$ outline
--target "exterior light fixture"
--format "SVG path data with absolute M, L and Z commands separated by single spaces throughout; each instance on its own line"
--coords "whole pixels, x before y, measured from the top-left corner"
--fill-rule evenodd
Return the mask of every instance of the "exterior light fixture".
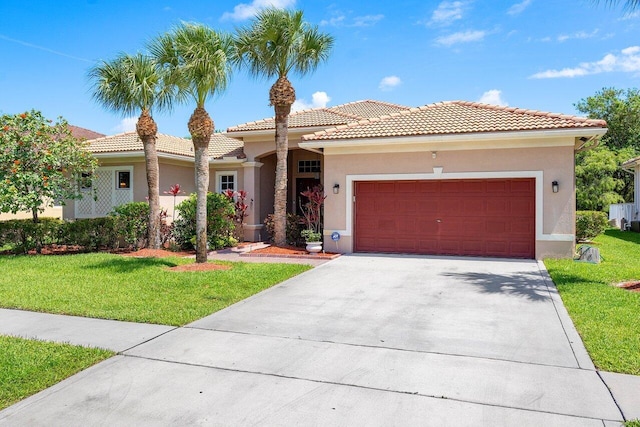
M 437 152 L 434 151 L 430 154 L 432 155 L 432 159 L 436 159 L 437 157 Z
M 336 183 L 335 185 L 334 183 L 333 189 L 333 193 L 335 194 L 339 194 L 340 186 L 340 185 Z
M 552 184 L 552 189 L 553 193 L 557 193 L 559 189 L 559 185 L 558 181 L 553 181 Z

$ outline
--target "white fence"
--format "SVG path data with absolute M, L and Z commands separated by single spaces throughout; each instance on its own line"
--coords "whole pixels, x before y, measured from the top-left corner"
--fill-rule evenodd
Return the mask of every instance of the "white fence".
M 623 203 L 621 204 L 611 204 L 609 207 L 609 220 L 615 220 L 615 223 L 621 225 L 623 217 L 625 219 L 626 223 L 628 223 L 633 220 L 638 220 L 637 214 L 634 203 Z

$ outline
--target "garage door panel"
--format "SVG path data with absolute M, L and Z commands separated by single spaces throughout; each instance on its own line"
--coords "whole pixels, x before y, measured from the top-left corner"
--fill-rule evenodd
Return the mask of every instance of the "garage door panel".
M 533 258 L 535 253 L 535 179 L 489 179 L 485 180 L 446 180 L 355 182 L 356 204 L 355 209 L 354 250 L 359 251 L 434 254 Z
M 394 195 L 397 191 L 396 184 L 393 182 L 379 182 L 375 187 L 375 191 L 378 193 L 394 193 Z

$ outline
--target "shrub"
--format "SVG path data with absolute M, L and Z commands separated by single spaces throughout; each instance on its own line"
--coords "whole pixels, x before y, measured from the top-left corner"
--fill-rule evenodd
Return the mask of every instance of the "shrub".
M 604 231 L 608 224 L 608 220 L 607 216 L 604 212 L 596 211 L 576 211 L 576 242 L 584 241 L 593 239 Z
M 116 248 L 119 244 L 119 233 L 118 224 L 115 218 L 111 217 L 94 218 L 78 219 L 72 221 L 66 222 L 61 228 L 60 236 L 57 243 L 69 245 L 77 245 L 82 247 L 84 251 L 91 251 L 103 248 Z
M 208 193 L 207 198 L 207 240 L 210 249 L 218 249 L 234 245 L 238 242 L 233 238 L 234 224 L 233 218 L 235 211 L 233 202 L 223 195 L 215 193 Z M 173 222 L 174 228 L 173 232 L 176 243 L 185 249 L 193 249 L 195 245 L 196 231 L 196 194 L 191 194 L 189 198 L 180 203 L 176 208 L 179 213 L 179 217 Z
M 136 249 L 146 247 L 148 239 L 148 221 L 150 209 L 148 202 L 132 202 L 115 207 L 109 215 L 116 218 L 117 226 L 120 234 L 124 239 L 127 244 L 131 245 Z
M 39 222 L 35 223 L 32 219 L 10 220 L 0 222 L 0 246 L 8 245 L 13 247 L 13 252 L 18 253 L 24 253 L 34 249 L 39 252 L 44 245 L 57 243 L 58 237 L 61 233 L 61 229 L 64 225 L 64 221 L 54 218 L 45 218 L 39 218 Z
M 287 214 L 286 235 L 286 239 L 288 244 L 296 246 L 304 246 L 304 240 L 301 235 L 301 232 L 304 228 L 304 219 L 298 215 L 290 213 Z M 269 241 L 273 241 L 274 229 L 274 225 L 273 214 L 269 214 L 265 219 L 264 223 L 266 231 L 269 237 Z

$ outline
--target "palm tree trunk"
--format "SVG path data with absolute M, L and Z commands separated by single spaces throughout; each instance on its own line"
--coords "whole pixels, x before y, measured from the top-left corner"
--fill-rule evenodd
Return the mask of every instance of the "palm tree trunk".
M 159 180 L 158 161 L 156 149 L 156 144 L 157 126 L 148 109 L 143 109 L 139 118 L 136 124 L 136 129 L 139 136 L 142 141 L 145 155 L 145 160 L 148 189 L 149 214 L 148 223 L 148 246 L 157 250 L 160 246 L 160 218 L 159 195 Z
M 207 236 L 207 197 L 209 182 L 209 161 L 208 148 L 210 139 L 214 129 L 213 122 L 205 109 L 201 107 L 197 107 L 189 120 L 188 126 L 194 146 L 195 156 L 195 174 L 196 196 L 196 263 L 203 263 L 207 262 L 207 251 L 208 247 Z
M 148 223 L 148 247 L 155 249 L 160 248 L 160 217 L 159 194 L 159 172 L 158 159 L 156 149 L 156 135 L 149 137 L 148 135 L 143 141 L 145 157 L 147 182 L 148 186 L 148 200 L 150 209 Z
M 287 168 L 288 146 L 288 117 L 291 109 L 291 105 L 275 105 L 275 122 L 276 128 L 275 132 L 276 154 L 276 170 L 275 185 L 274 208 L 274 242 L 276 246 L 282 246 L 286 245 L 286 223 L 287 217 L 286 213 L 287 195 Z
M 202 263 L 207 262 L 207 251 L 208 247 L 207 236 L 207 198 L 209 179 L 208 147 L 204 146 L 196 146 L 194 143 L 195 153 L 195 173 L 196 195 L 196 263 Z

